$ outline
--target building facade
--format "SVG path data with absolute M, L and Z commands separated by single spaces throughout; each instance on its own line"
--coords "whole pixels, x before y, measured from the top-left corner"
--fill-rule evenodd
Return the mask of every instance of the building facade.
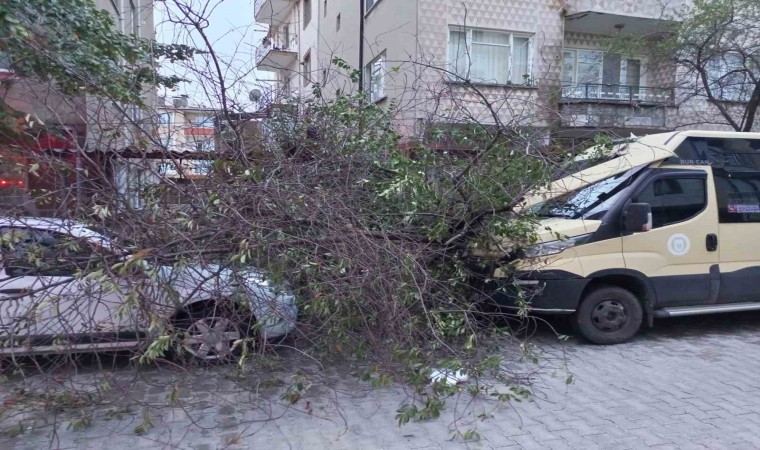
M 218 136 L 216 123 L 219 110 L 190 105 L 187 95 L 174 98 L 167 102 L 167 98 L 159 97 L 157 111 L 159 119 L 157 134 L 160 145 L 173 158 L 160 160 L 158 171 L 160 175 L 170 178 L 198 179 L 208 176 L 213 156 L 217 151 Z
M 705 99 L 686 99 L 679 90 L 678 67 L 645 52 L 627 57 L 605 51 L 605 38 L 623 33 L 652 36 L 669 30 L 686 0 L 404 0 L 256 0 L 255 21 L 269 25 L 269 34 L 256 53 L 257 70 L 271 72 L 274 87 L 270 101 L 277 103 L 290 96 L 308 95 L 312 84 L 318 83 L 326 95 L 357 88 L 336 72 L 332 60 L 337 56 L 353 67 L 362 69 L 362 84 L 370 100 L 394 106 L 402 134 L 407 137 L 420 136 L 431 124 L 475 121 L 500 124 L 515 129 L 527 127 L 551 130 L 553 136 L 584 139 L 602 130 L 627 136 L 685 128 L 727 128 L 709 119 L 718 116 Z

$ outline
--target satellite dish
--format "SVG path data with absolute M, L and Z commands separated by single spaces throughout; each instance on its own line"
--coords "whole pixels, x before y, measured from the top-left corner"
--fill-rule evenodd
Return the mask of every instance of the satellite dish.
M 262 95 L 262 92 L 258 89 L 254 89 L 250 91 L 249 95 L 249 99 L 253 102 L 257 102 L 261 99 Z

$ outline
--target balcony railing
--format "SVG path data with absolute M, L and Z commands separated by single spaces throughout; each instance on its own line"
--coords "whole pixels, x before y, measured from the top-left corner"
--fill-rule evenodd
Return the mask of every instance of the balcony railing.
M 674 90 L 670 88 L 651 87 L 610 84 L 590 83 L 562 85 L 562 100 L 578 100 L 587 101 L 591 100 L 625 102 L 636 103 L 669 104 L 674 103 Z
M 254 15 L 257 16 L 259 15 L 264 4 L 267 0 L 255 0 L 254 5 Z
M 255 0 L 254 5 L 254 17 L 257 22 L 266 23 L 272 25 L 283 23 L 291 12 L 293 7 L 297 4 L 297 0 Z
M 288 33 L 274 33 L 265 38 L 261 46 L 258 47 L 255 54 L 255 60 L 257 65 L 261 64 L 268 54 L 272 51 L 297 52 L 297 38 L 295 35 Z

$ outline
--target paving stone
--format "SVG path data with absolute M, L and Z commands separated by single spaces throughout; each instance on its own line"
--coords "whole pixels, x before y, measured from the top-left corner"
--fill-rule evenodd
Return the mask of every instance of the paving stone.
M 378 449 L 598 449 L 760 449 L 760 334 L 760 313 L 746 313 L 693 320 L 662 320 L 629 343 L 610 347 L 593 346 L 575 338 L 560 346 L 545 330 L 537 332 L 536 345 L 545 352 L 541 363 L 547 368 L 533 379 L 536 401 L 485 409 L 490 417 L 483 420 L 463 413 L 463 408 L 474 408 L 465 399 L 445 410 L 439 420 L 398 426 L 395 414 L 408 397 L 403 389 L 395 387 L 374 391 L 347 375 L 331 374 L 330 384 L 316 385 L 299 403 L 290 406 L 281 401 L 279 388 L 253 393 L 233 381 L 226 368 L 192 369 L 181 376 L 170 370 L 155 370 L 137 375 L 129 368 L 111 370 L 113 378 L 124 380 L 123 403 L 133 402 L 131 411 L 105 421 L 105 413 L 95 414 L 92 426 L 79 430 L 68 429 L 66 419 L 35 412 L 41 427 L 16 437 L 0 434 L 0 448 L 22 450 L 44 448 L 108 450 L 254 448 L 305 450 L 320 448 L 373 450 Z M 81 386 L 95 386 L 102 375 L 93 368 L 85 368 L 71 377 Z M 155 426 L 139 438 L 133 431 L 142 421 L 143 404 L 154 401 L 149 413 Z M 462 430 L 474 429 L 482 435 L 479 441 L 465 443 L 450 438 L 453 425 Z M 169 407 L 164 400 L 180 379 L 182 407 Z M 0 383 L 0 403 L 11 394 L 15 380 Z M 566 386 L 561 370 L 567 364 L 576 382 Z M 284 364 L 313 374 L 296 362 Z M 284 372 L 275 378 L 289 380 L 291 374 Z M 514 362 L 513 370 L 527 367 Z M 285 361 L 293 355 L 282 355 Z

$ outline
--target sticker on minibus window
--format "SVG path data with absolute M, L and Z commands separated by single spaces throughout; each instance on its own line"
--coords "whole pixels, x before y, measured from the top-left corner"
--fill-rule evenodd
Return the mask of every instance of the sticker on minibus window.
M 734 204 L 732 205 L 728 205 L 727 208 L 728 213 L 739 214 L 760 213 L 760 205 L 756 204 Z

